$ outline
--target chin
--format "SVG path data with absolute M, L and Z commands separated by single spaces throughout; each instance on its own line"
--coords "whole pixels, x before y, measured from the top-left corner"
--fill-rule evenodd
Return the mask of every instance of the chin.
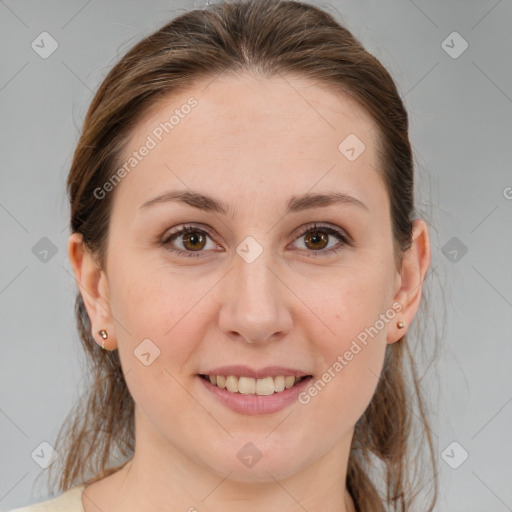
M 260 449 L 256 448 L 257 442 L 246 441 L 241 443 L 241 448 L 236 450 L 234 456 L 226 457 L 212 455 L 212 460 L 202 462 L 212 471 L 220 477 L 224 478 L 229 475 L 228 479 L 233 481 L 247 483 L 273 483 L 277 480 L 283 480 L 292 476 L 299 471 L 307 462 L 304 457 L 298 459 L 297 454 L 303 454 L 303 450 L 290 450 L 283 446 L 279 449 L 271 447 Z M 290 457 L 290 453 L 296 453 L 294 457 Z M 226 451 L 231 451 L 231 448 L 226 448 Z

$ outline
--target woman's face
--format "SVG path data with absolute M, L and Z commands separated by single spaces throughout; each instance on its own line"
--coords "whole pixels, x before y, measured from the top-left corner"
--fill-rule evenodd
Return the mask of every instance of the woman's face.
M 399 339 L 405 332 L 396 328 L 397 320 L 409 320 L 399 310 L 401 278 L 394 265 L 389 198 L 378 172 L 377 129 L 369 116 L 349 97 L 298 77 L 259 79 L 247 74 L 236 77 L 221 75 L 166 98 L 136 126 L 121 163 L 120 182 L 101 190 L 114 194 L 104 285 L 112 317 L 109 333 L 116 341 L 129 389 L 136 403 L 137 449 L 152 450 L 156 456 L 178 456 L 223 476 L 242 481 L 281 479 L 322 460 L 329 452 L 347 456 L 355 424 L 369 403 L 381 372 L 386 345 Z M 204 374 L 279 377 L 275 380 L 229 379 L 231 387 L 238 383 L 246 392 L 274 393 L 260 396 L 229 391 L 205 382 Z M 299 388 L 278 392 L 285 375 L 313 376 Z M 186 225 L 189 233 L 177 233 Z M 229 365 L 241 368 L 218 370 Z

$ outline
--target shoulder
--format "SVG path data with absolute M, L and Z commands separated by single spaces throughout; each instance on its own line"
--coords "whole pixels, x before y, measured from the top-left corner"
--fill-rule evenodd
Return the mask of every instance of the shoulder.
M 10 512 L 84 512 L 82 501 L 82 492 L 85 486 L 84 485 L 80 485 L 67 490 L 67 491 L 58 496 L 48 500 L 40 502 L 27 506 L 11 510 Z

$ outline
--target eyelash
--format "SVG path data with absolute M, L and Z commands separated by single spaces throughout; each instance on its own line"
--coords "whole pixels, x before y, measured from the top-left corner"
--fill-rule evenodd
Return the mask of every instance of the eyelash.
M 303 237 L 310 232 L 323 231 L 329 235 L 333 235 L 339 239 L 341 243 L 341 246 L 335 246 L 327 250 L 315 251 L 311 250 L 306 252 L 311 252 L 314 257 L 328 255 L 336 253 L 345 245 L 349 246 L 352 245 L 351 239 L 341 231 L 328 226 L 317 226 L 315 222 L 314 224 L 307 225 L 299 234 L 296 239 Z M 170 242 L 182 235 L 189 233 L 200 233 L 206 235 L 213 240 L 213 237 L 207 229 L 198 227 L 191 225 L 185 225 L 171 233 L 160 242 L 161 245 L 180 256 L 191 257 L 198 257 L 203 251 L 186 251 L 170 247 Z

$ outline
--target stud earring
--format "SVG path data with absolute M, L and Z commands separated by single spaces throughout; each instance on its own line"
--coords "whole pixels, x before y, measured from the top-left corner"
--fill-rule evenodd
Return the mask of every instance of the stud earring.
M 104 349 L 105 349 L 104 345 L 105 341 L 108 337 L 108 334 L 106 330 L 104 329 L 103 329 L 99 331 L 98 330 L 98 334 L 103 338 L 102 347 Z
M 401 329 L 405 327 L 405 323 L 402 321 L 398 321 L 397 324 L 396 324 L 399 329 Z

